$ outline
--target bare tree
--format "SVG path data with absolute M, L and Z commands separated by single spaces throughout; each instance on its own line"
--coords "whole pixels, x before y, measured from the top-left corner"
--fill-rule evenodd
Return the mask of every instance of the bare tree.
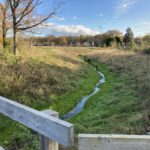
M 0 29 L 2 36 L 2 44 L 4 49 L 6 46 L 6 37 L 7 33 L 11 26 L 10 23 L 9 16 L 10 18 L 9 11 L 9 4 L 7 0 L 5 0 L 4 3 L 0 3 Z
M 37 26 L 41 24 L 47 20 L 55 15 L 57 11 L 60 6 L 60 4 L 57 4 L 53 10 L 52 10 L 45 15 L 40 15 L 40 17 L 35 15 L 34 17 L 33 14 L 36 9 L 37 10 L 38 7 L 44 3 L 44 0 L 43 1 L 41 0 L 8 0 L 10 8 L 12 15 L 12 22 L 13 40 L 13 53 L 16 54 L 17 46 L 17 32 L 25 31 Z

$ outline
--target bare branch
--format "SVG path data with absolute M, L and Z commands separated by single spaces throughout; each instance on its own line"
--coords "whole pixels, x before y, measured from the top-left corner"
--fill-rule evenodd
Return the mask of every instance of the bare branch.
M 17 43 L 16 36 L 17 32 L 24 31 L 28 30 L 29 29 L 33 28 L 41 24 L 50 18 L 54 16 L 57 12 L 57 11 L 60 7 L 60 5 L 57 5 L 57 7 L 53 7 L 55 8 L 50 12 L 46 14 L 48 15 L 33 15 L 36 10 L 37 10 L 39 5 L 41 5 L 43 1 L 41 0 L 8 0 L 9 6 L 11 10 L 12 17 L 12 21 L 13 37 L 13 49 L 14 53 L 16 53 Z M 41 18 L 40 19 L 36 19 L 34 18 L 38 17 L 41 16 Z
M 18 28 L 18 31 L 23 31 L 37 26 L 41 24 L 50 18 L 51 18 L 57 13 L 55 12 L 54 12 L 50 14 L 45 18 L 37 23 L 33 25 L 22 28 Z

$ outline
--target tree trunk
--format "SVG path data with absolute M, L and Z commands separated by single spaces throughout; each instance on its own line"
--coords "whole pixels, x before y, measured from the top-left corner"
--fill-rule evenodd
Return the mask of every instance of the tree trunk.
M 16 31 L 17 30 L 13 29 L 13 51 L 14 55 L 16 55 L 17 47 L 17 36 Z
M 3 36 L 2 38 L 3 50 L 6 46 L 6 34 L 4 30 L 3 33 L 2 37 Z
M 16 11 L 14 8 L 13 19 L 13 51 L 14 55 L 16 55 L 17 49 L 17 31 L 16 18 Z
M 16 17 L 16 8 L 14 8 L 13 13 L 13 52 L 15 56 L 17 53 L 17 30 Z
M 2 28 L 2 42 L 3 50 L 6 46 L 6 36 L 7 32 L 6 25 L 6 15 L 5 11 L 3 15 Z

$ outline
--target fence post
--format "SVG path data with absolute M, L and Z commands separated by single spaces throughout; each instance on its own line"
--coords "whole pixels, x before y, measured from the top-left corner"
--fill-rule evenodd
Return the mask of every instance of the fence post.
M 59 146 L 58 142 L 51 140 L 46 137 L 42 135 L 40 135 L 40 150 L 58 150 L 59 148 Z M 41 112 L 44 113 L 48 115 L 53 116 L 57 118 L 59 118 L 59 113 L 51 110 L 45 110 Z

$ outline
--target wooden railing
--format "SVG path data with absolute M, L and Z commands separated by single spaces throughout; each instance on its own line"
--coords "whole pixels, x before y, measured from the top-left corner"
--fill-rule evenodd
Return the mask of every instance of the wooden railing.
M 4 150 L 1 146 L 0 149 L 0 150 Z
M 58 143 L 59 143 L 67 147 L 69 147 L 73 145 L 74 133 L 74 129 L 73 125 L 69 123 L 62 120 L 58 119 L 58 113 L 50 110 L 44 111 L 38 111 L 29 107 L 23 105 L 16 102 L 0 96 L 0 113 L 18 122 L 35 131 L 40 134 L 41 148 L 41 150 L 58 150 Z
M 78 150 L 150 150 L 150 136 L 148 135 L 113 135 L 95 134 L 80 134 L 78 138 L 79 144 L 78 142 L 79 147 Z
M 65 146 L 70 147 L 73 145 L 74 133 L 74 129 L 73 125 L 58 118 L 59 114 L 57 112 L 50 110 L 42 111 L 38 111 L 3 97 L 0 97 L 0 113 L 7 116 L 16 121 L 21 123 L 37 132 L 40 136 L 41 150 L 58 150 L 58 143 L 59 143 Z M 150 150 L 150 136 L 148 135 L 109 135 L 95 134 L 97 135 L 91 134 L 79 134 L 78 139 L 78 150 Z M 4 149 L 0 147 L 0 150 Z

